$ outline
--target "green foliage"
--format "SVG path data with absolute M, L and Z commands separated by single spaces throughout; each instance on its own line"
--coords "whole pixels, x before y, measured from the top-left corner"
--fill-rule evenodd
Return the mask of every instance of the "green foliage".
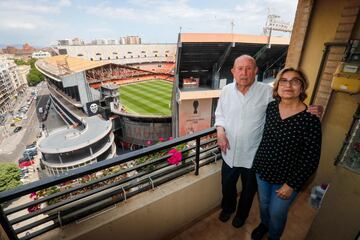
M 14 59 L 15 64 L 18 65 L 29 65 L 29 63 L 22 59 Z
M 29 65 L 30 63 L 31 69 L 36 69 L 35 66 L 35 61 L 36 63 L 37 59 L 33 58 L 29 60 L 28 63 Z
M 35 86 L 42 81 L 43 81 L 44 77 L 43 76 L 36 68 L 33 68 L 29 71 L 31 72 L 27 75 L 28 85 L 31 86 Z
M 31 59 L 27 61 L 26 61 L 22 59 L 14 59 L 14 62 L 18 65 L 30 65 L 31 68 L 29 73 L 27 76 L 28 85 L 31 86 L 35 86 L 39 83 L 44 80 L 44 78 L 42 74 L 37 70 L 35 66 L 35 61 L 36 63 L 37 59 Z
M 0 164 L 0 192 L 14 188 L 20 185 L 21 185 L 20 178 L 20 171 L 16 164 L 12 163 L 4 163 Z

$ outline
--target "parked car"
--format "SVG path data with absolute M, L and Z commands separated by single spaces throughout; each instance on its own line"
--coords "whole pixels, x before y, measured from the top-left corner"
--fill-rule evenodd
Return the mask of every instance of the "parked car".
M 12 131 L 15 133 L 19 132 L 22 128 L 23 127 L 19 126 L 17 127 Z
M 37 156 L 37 150 L 36 148 L 34 149 L 26 149 L 23 153 L 24 159 L 25 157 L 29 158 L 33 158 L 36 154 Z
M 26 149 L 36 149 L 36 141 L 33 142 L 33 143 L 26 146 Z
M 19 159 L 18 162 L 20 164 L 24 162 L 28 162 L 32 160 L 34 158 L 30 159 L 32 158 L 25 158 L 23 157 Z

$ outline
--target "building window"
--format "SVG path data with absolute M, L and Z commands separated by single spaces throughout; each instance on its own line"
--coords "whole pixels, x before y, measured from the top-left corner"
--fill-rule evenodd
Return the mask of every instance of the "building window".
M 82 57 L 84 55 L 80 53 L 78 54 L 77 55 L 77 56 Z
M 93 58 L 90 58 L 91 61 L 93 61 Z
M 337 156 L 335 164 L 339 163 L 343 166 L 348 169 L 356 172 L 360 175 L 360 104 L 358 104 L 358 107 L 356 112 L 354 116 L 354 119 L 346 138 L 338 156 Z
M 100 60 L 102 60 L 101 56 L 99 59 Z
M 96 53 L 97 56 L 100 56 L 102 54 L 100 53 Z
M 110 57 L 108 57 L 108 60 L 110 60 Z
M 157 57 L 157 54 L 155 54 L 155 57 Z

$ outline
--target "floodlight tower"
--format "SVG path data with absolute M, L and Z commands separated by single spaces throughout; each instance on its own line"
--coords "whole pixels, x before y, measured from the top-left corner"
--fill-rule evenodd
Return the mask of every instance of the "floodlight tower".
M 268 39 L 268 48 L 272 47 L 271 46 L 270 42 L 272 31 L 288 32 L 291 33 L 292 31 L 292 27 L 291 23 L 282 21 L 280 18 L 280 16 L 273 14 L 269 14 L 264 28 L 263 27 L 264 35 L 269 36 Z

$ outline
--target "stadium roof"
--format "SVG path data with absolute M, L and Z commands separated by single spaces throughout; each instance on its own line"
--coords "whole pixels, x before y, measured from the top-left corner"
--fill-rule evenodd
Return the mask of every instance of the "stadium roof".
M 59 55 L 38 60 L 36 63 L 38 67 L 39 67 L 43 70 L 51 74 L 56 76 L 60 76 L 69 75 L 77 72 L 81 72 L 90 69 L 108 64 L 109 63 L 97 61 L 91 61 L 79 58 L 71 57 L 70 57 L 66 55 Z
M 179 36 L 179 45 L 178 52 L 179 56 L 178 61 L 178 72 L 182 72 L 183 77 L 187 75 L 187 71 L 191 76 L 191 72 L 198 71 L 211 71 L 216 63 L 222 67 L 231 68 L 236 57 L 237 57 L 243 54 L 247 54 L 255 57 L 259 68 L 263 69 L 280 58 L 286 56 L 287 51 L 290 39 L 285 37 L 271 37 L 269 42 L 269 37 L 265 36 L 244 35 L 236 34 L 219 34 L 197 33 L 181 33 Z

